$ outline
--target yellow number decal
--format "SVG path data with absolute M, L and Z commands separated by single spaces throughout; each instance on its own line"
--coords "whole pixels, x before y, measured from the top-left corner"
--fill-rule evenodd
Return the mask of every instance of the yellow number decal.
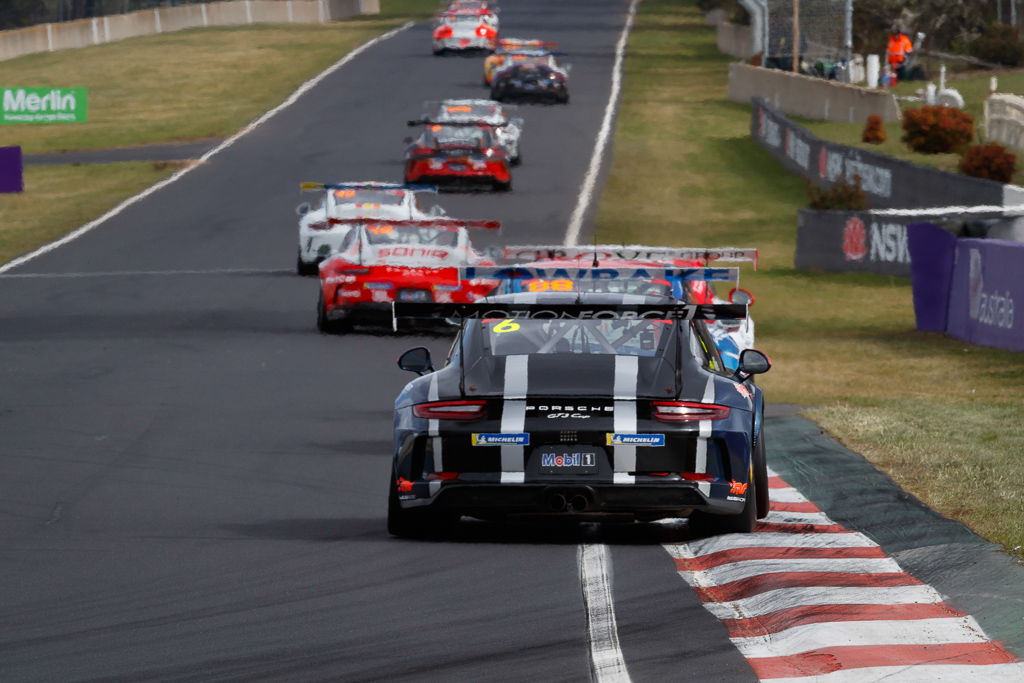
M 503 333 L 515 331 L 520 329 L 520 324 L 511 319 L 506 318 L 499 323 L 493 328 L 493 332 L 498 333 Z
M 555 291 L 573 291 L 573 282 L 570 280 L 561 279 L 563 280 L 556 280 L 552 281 L 551 285 L 551 289 Z
M 533 292 L 538 292 L 547 291 L 550 286 L 548 282 L 543 280 L 533 280 L 528 283 L 528 291 Z

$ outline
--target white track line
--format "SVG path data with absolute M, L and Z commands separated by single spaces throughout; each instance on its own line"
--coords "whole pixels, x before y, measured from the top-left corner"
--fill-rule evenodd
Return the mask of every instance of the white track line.
M 238 268 L 234 269 L 176 270 L 136 271 L 110 271 L 59 273 L 16 273 L 0 274 L 0 280 L 13 279 L 66 279 L 108 277 L 163 276 L 204 275 L 256 275 L 289 274 L 293 273 L 294 269 L 255 269 Z
M 600 544 L 585 544 L 579 546 L 578 553 L 579 572 L 586 613 L 592 672 L 592 680 L 596 683 L 627 683 L 631 680 L 620 648 L 608 567 L 607 551 L 605 546 Z
M 203 155 L 196 164 L 190 165 L 124 201 L 104 214 L 61 238 L 0 266 L 0 274 L 13 269 L 73 241 L 89 232 L 122 212 L 129 207 L 176 181 L 207 160 L 232 145 L 239 139 L 294 103 L 303 95 L 333 73 L 373 46 L 413 26 L 413 21 L 380 35 L 357 47 L 325 70 L 301 85 L 282 103 L 264 114 L 230 137 Z
M 584 215 L 591 202 L 605 150 L 609 140 L 620 94 L 622 78 L 622 69 L 627 41 L 636 16 L 637 8 L 640 0 L 632 0 L 628 12 L 626 23 L 617 43 L 615 60 L 613 68 L 611 88 L 602 123 L 594 148 L 590 163 L 578 196 L 577 203 L 568 224 L 565 240 L 566 246 L 576 246 L 581 232 Z

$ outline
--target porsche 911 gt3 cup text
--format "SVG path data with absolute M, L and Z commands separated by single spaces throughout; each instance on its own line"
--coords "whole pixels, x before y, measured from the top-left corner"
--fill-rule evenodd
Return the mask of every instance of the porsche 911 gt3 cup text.
M 471 433 L 471 444 L 474 446 L 500 446 L 509 445 L 522 446 L 529 445 L 530 438 L 528 433 Z
M 659 447 L 665 445 L 665 434 L 634 434 L 606 433 L 606 444 L 612 446 L 644 446 Z

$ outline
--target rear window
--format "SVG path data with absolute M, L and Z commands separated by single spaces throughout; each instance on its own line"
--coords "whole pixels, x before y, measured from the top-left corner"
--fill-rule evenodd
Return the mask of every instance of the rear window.
M 521 320 L 507 318 L 483 320 L 479 322 L 485 352 L 497 356 L 528 354 L 593 354 L 643 356 L 649 357 L 658 356 L 667 344 L 675 328 L 675 322 L 659 320 Z
M 365 231 L 365 238 L 370 245 L 378 245 L 400 244 L 409 245 L 426 245 L 446 247 L 458 246 L 458 233 L 456 229 L 418 226 L 408 226 L 381 224 L 366 226 Z
M 401 190 L 343 189 L 333 191 L 335 204 L 372 204 L 390 206 L 397 206 L 402 205 L 404 194 Z

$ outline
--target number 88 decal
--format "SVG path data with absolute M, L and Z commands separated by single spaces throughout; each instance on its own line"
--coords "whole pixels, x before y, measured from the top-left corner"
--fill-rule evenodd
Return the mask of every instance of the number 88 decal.
M 565 279 L 559 279 L 550 281 L 540 280 L 533 280 L 528 282 L 528 292 L 559 291 L 574 291 L 573 281 Z

